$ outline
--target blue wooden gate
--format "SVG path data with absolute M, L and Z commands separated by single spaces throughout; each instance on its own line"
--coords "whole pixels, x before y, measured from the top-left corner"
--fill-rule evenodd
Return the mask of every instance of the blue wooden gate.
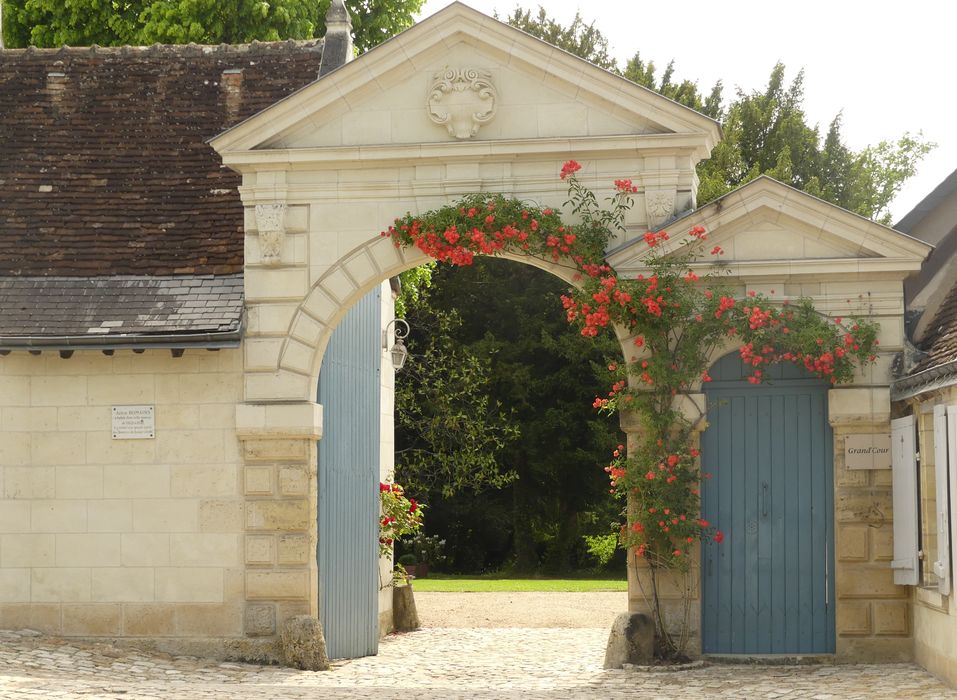
M 319 379 L 318 401 L 323 407 L 323 436 L 318 445 L 318 553 L 320 617 L 330 658 L 353 658 L 377 654 L 378 644 L 378 489 L 380 462 L 380 422 L 381 296 L 378 288 L 354 305 L 336 328 L 325 353 Z
M 706 385 L 710 424 L 702 437 L 702 470 L 714 476 L 702 484 L 702 515 L 727 534 L 723 544 L 705 543 L 702 547 L 702 651 L 707 654 L 810 654 L 833 653 L 835 644 L 835 615 L 833 575 L 833 439 L 827 419 L 827 383 L 789 364 L 766 369 L 767 384 L 754 386 L 745 381 L 749 372 L 736 352 L 721 359 L 710 372 L 714 381 Z

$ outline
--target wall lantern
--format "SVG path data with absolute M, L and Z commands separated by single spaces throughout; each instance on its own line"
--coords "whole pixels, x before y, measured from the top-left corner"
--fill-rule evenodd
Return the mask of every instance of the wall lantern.
M 404 340 L 409 334 L 410 328 L 407 322 L 402 319 L 394 318 L 387 325 L 383 333 L 383 349 L 389 350 L 391 356 L 393 368 L 397 371 L 402 369 L 408 356 L 408 351 L 404 344 Z M 394 335 L 394 342 L 391 348 L 389 348 L 390 330 Z

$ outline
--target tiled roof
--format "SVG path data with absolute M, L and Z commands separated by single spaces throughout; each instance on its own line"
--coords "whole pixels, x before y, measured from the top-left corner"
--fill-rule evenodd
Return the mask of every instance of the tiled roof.
M 92 278 L 64 277 L 0 277 L 0 347 L 18 346 L 28 337 L 42 337 L 44 342 L 58 340 L 60 346 L 117 342 L 125 336 L 191 335 L 216 334 L 237 335 L 241 327 L 243 303 L 243 279 L 241 274 L 226 275 L 158 276 L 123 276 Z
M 935 368 L 957 360 L 957 284 L 948 293 L 931 322 L 921 344 L 922 349 L 929 354 L 909 374 L 915 374 L 922 371 Z M 957 264 L 957 260 L 950 263 Z
M 85 48 L 0 50 L 0 276 L 73 276 L 223 274 L 241 273 L 243 262 L 243 211 L 236 189 L 241 180 L 204 141 L 315 80 L 320 66 L 322 40 L 303 42 L 259 43 L 236 46 L 158 46 L 147 48 Z

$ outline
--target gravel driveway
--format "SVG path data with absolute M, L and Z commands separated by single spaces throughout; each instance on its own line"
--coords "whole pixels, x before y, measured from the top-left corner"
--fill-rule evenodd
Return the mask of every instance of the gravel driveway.
M 738 700 L 744 699 L 897 700 L 902 698 L 957 700 L 957 694 L 914 664 L 839 666 L 713 666 L 677 673 L 601 669 L 610 620 L 625 607 L 625 592 L 615 593 L 416 593 L 417 606 L 425 628 L 410 634 L 390 635 L 380 643 L 379 656 L 336 662 L 331 672 L 318 673 L 146 653 L 102 643 L 90 644 L 45 638 L 36 634 L 0 632 L 0 700 L 21 700 L 54 697 L 64 700 L 110 699 L 163 700 L 555 700 Z
M 512 593 L 496 592 L 448 593 L 415 591 L 414 595 L 418 614 L 424 628 L 603 628 L 608 630 L 617 614 L 627 611 L 627 593 L 623 591 L 578 593 L 544 592 L 522 592 Z

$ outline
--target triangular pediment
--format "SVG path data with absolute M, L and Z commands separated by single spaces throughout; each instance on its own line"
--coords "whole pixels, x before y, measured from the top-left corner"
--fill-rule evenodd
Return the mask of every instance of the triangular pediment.
M 671 235 L 664 251 L 680 251 L 689 240 L 689 231 L 699 225 L 708 232 L 708 249 L 718 245 L 724 252 L 723 256 L 705 257 L 702 264 L 718 262 L 732 274 L 747 275 L 776 275 L 855 274 L 865 271 L 883 271 L 905 275 L 918 269 L 932 247 L 918 240 L 800 191 L 766 176 L 762 176 L 713 202 L 664 225 Z M 612 252 L 608 259 L 616 270 L 624 274 L 641 271 L 646 267 L 649 248 L 640 238 Z
M 455 3 L 213 139 L 211 145 L 222 154 L 255 150 L 490 141 L 517 139 L 627 135 L 694 136 L 699 143 L 699 157 L 706 157 L 721 134 L 717 123 L 709 118 L 459 3 Z M 438 123 L 453 111 L 464 116 L 454 125 Z

